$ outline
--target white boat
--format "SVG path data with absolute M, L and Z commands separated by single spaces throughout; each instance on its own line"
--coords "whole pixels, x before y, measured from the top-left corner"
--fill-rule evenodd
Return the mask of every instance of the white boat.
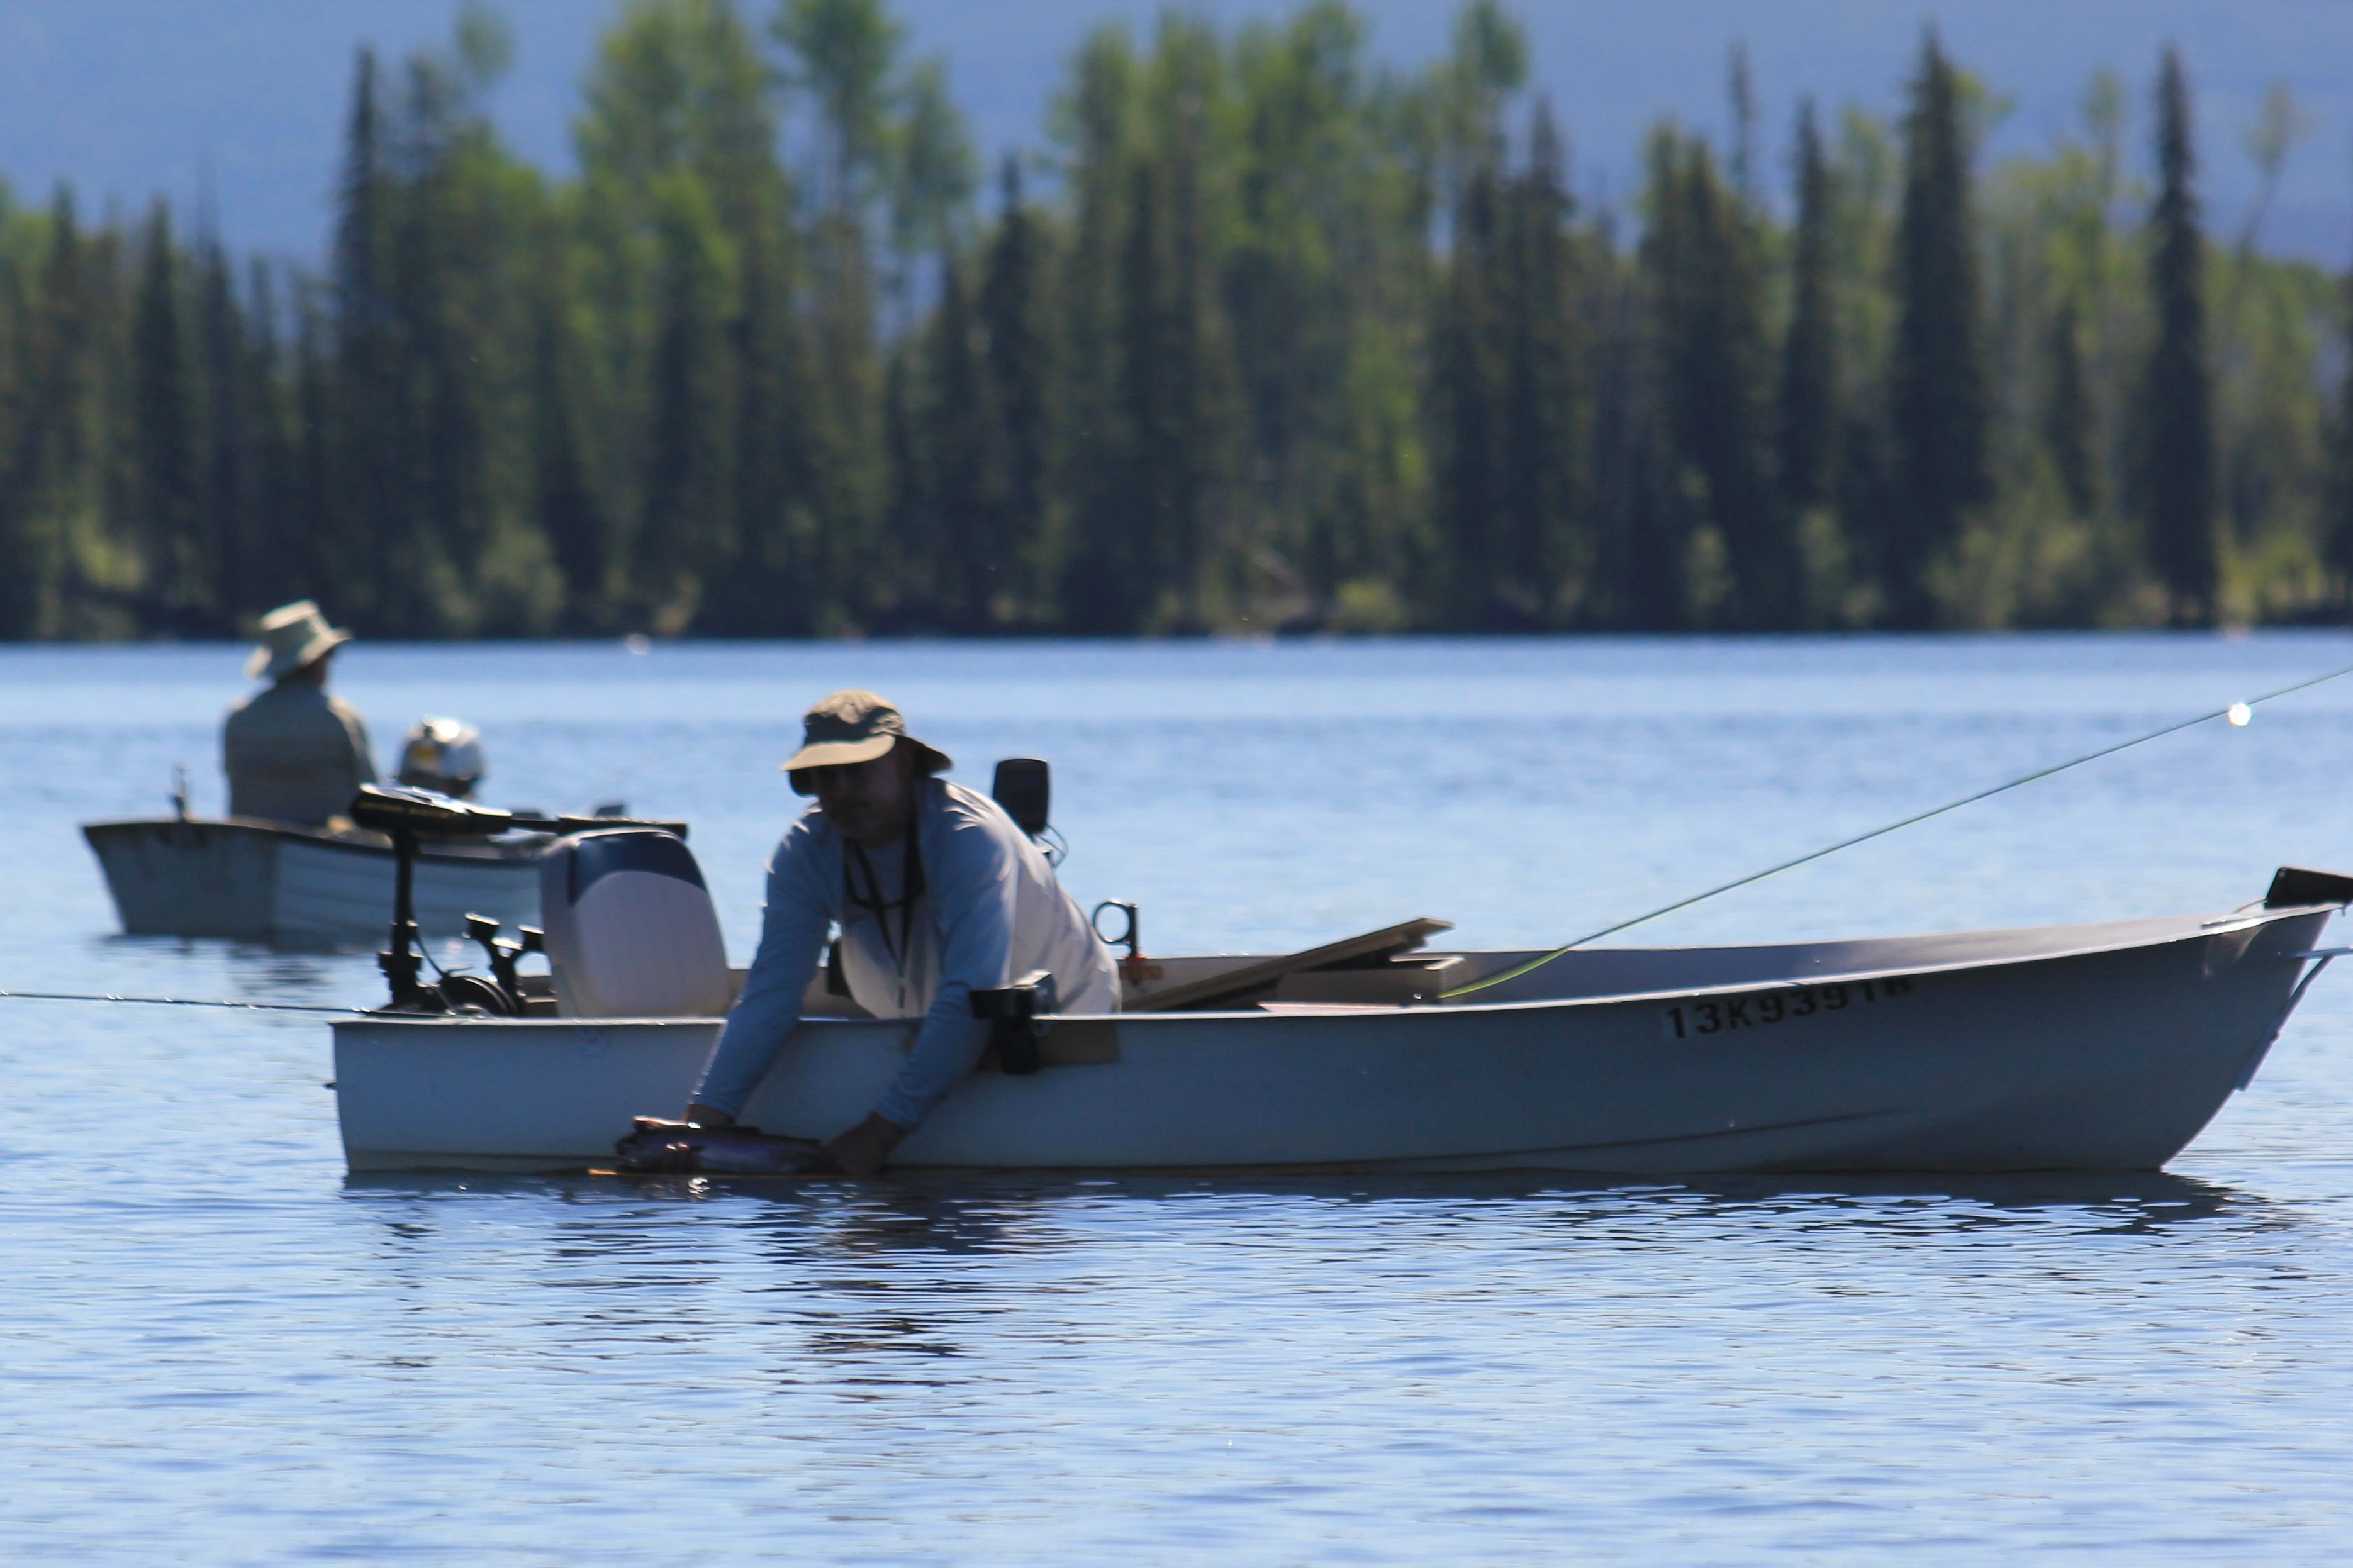
M 384 835 L 356 831 L 334 833 L 245 818 L 173 817 L 89 823 L 82 830 L 100 863 L 125 934 L 227 938 L 307 948 L 380 943 L 385 938 L 395 884 L 395 853 Z M 460 935 L 466 913 L 482 913 L 510 924 L 536 923 L 540 903 L 537 863 L 551 839 L 537 834 L 500 840 L 455 840 L 426 846 L 417 860 L 414 893 L 418 921 L 429 938 Z
M 1420 952 L 1383 965 L 1299 974 L 1211 1009 L 1054 1018 L 1041 1039 L 1042 1070 L 1016 1078 L 984 1065 L 896 1150 L 895 1170 L 1682 1172 L 2155 1170 L 2175 1156 L 2253 1075 L 2325 956 L 2315 948 L 2353 881 L 2284 872 L 2264 906 L 2232 913 L 2049 928 L 1753 947 L 1580 950 L 1456 1003 L 1395 999 L 1498 974 L 1537 954 L 1493 952 Z M 345 1152 L 353 1171 L 577 1171 L 607 1163 L 635 1115 L 677 1115 L 715 1043 L 718 1018 L 368 1016 L 335 1024 L 335 1079 Z M 911 1047 L 913 1023 L 812 1016 L 792 1035 L 744 1117 L 770 1131 L 823 1139 L 866 1115 Z M 1265 962 L 1247 955 L 1158 960 L 1130 994 L 1142 1008 L 1182 984 L 1201 994 Z

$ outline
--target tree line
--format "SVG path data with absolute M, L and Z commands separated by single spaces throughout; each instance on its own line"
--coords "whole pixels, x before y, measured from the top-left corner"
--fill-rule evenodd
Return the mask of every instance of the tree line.
M 2303 128 L 2283 89 L 2246 140 L 2262 198 L 2235 237 L 2205 228 L 2189 81 L 2168 50 L 2143 101 L 2105 74 L 2087 87 L 2080 129 L 2038 157 L 1980 159 L 2001 104 L 1925 33 L 1897 119 L 1803 103 L 1785 136 L 1760 127 L 1743 56 L 1727 62 L 1728 136 L 1657 125 L 1626 205 L 1579 200 L 1552 106 L 1530 91 L 1524 35 L 1494 0 L 1466 5 L 1446 57 L 1415 73 L 1375 68 L 1361 21 L 1337 0 L 1230 30 L 1172 10 L 1144 38 L 1110 26 L 1077 43 L 1038 146 L 983 170 L 935 60 L 914 59 L 881 0 L 786 0 L 756 16 L 731 0 L 628 0 L 599 47 L 575 124 L 577 175 L 551 177 L 504 147 L 486 106 L 512 47 L 495 12 L 463 10 L 451 44 L 392 63 L 358 52 L 326 265 L 239 257 L 167 205 L 92 221 L 67 188 L 42 205 L 0 198 L 0 637 L 223 637 L 299 595 L 376 636 L 1012 634 L 2182 625 L 2340 616 L 2353 579 L 2353 377 L 2344 285 L 2316 266 L 2262 252 L 2262 208 Z

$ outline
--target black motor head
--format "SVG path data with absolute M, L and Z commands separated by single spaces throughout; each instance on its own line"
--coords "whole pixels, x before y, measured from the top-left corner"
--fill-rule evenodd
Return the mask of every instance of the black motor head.
M 1048 762 L 1032 756 L 1003 759 L 997 763 L 991 793 L 994 799 L 1026 834 L 1034 838 L 1045 833 L 1050 824 L 1050 771 Z
M 512 813 L 482 806 L 416 786 L 363 784 L 348 808 L 353 821 L 362 827 L 387 833 L 485 836 L 504 832 L 513 824 Z

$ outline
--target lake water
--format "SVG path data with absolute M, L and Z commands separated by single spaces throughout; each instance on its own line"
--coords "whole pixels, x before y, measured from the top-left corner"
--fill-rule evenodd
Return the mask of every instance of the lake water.
M 323 1559 L 478 1564 L 1748 1562 L 2314 1563 L 2343 1559 L 2353 1518 L 2353 973 L 2323 976 L 2255 1082 L 2164 1175 L 1970 1180 L 1009 1180 L 664 1192 L 583 1180 L 346 1180 L 335 1133 L 326 1027 L 300 1016 L 0 1001 L 0 1557 L 21 1562 L 225 1563 Z M 998 755 L 1049 756 L 1077 896 L 1138 900 L 1152 950 L 1281 949 L 1428 913 L 1474 946 L 1555 942 L 2036 765 L 2353 662 L 2353 637 L 2318 633 L 2211 637 L 1196 644 L 353 647 L 338 675 L 387 752 L 418 713 L 458 713 L 485 729 L 496 803 L 577 810 L 604 798 L 687 819 L 739 960 L 756 940 L 761 859 L 797 805 L 776 771 L 809 700 L 845 683 L 882 689 L 979 784 Z M 2034 923 L 2236 906 L 2282 862 L 2353 869 L 2353 678 L 2131 752 L 1704 905 L 1621 941 L 1712 942 Z M 0 650 L 0 856 L 15 894 L 0 920 L 0 986 L 366 1005 L 378 988 L 371 959 L 121 938 L 78 821 L 162 810 L 175 762 L 217 811 L 216 728 L 242 649 Z

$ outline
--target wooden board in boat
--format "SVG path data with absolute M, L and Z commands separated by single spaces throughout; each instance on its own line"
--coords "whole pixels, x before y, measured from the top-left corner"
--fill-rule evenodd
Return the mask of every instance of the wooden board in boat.
M 1422 947 L 1432 935 L 1452 929 L 1451 922 L 1423 917 L 1292 954 L 1253 962 L 1244 966 L 1131 995 L 1123 1005 L 1123 1012 L 1176 1011 L 1242 997 L 1275 986 L 1289 975 L 1380 958 Z

